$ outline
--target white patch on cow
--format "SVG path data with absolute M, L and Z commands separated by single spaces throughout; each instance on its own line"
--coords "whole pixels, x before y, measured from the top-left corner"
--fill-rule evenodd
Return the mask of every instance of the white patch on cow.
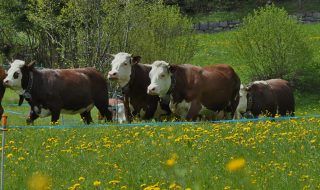
M 50 110 L 48 109 L 41 108 L 40 113 L 38 114 L 40 118 L 42 118 L 50 116 L 51 114 Z
M 63 109 L 62 108 L 61 113 L 68 114 L 75 114 L 82 113 L 86 111 L 90 111 L 93 107 L 95 105 L 91 104 L 86 107 L 82 108 L 78 110 L 69 110 Z
M 120 52 L 114 56 L 114 58 L 111 63 L 112 67 L 111 71 L 109 71 L 108 75 L 108 79 L 113 79 L 117 81 L 120 85 L 122 87 L 123 87 L 130 81 L 130 77 L 132 68 L 131 61 L 131 54 Z
M 269 84 L 265 81 L 254 81 L 253 84 L 260 84 L 267 85 Z
M 22 88 L 21 79 L 22 81 L 22 77 L 21 66 L 22 68 L 25 64 L 25 61 L 19 60 L 14 60 L 13 63 L 10 64 L 10 67 L 7 73 L 7 77 L 2 81 L 4 82 L 6 86 L 15 91 L 19 94 L 23 94 L 24 90 Z
M 247 91 L 246 91 L 244 86 L 241 84 L 239 92 L 240 98 L 239 97 L 239 102 L 234 115 L 234 119 L 240 119 L 242 117 L 241 114 L 245 113 L 247 109 Z
M 157 95 L 160 97 L 164 97 L 170 88 L 171 84 L 171 74 L 169 71 L 169 63 L 168 63 L 164 61 L 156 61 L 152 64 L 152 68 L 149 74 L 149 75 L 151 82 L 147 89 L 147 93 L 151 95 Z
M 188 113 L 191 106 L 191 101 L 190 103 L 185 101 L 184 99 L 181 103 L 173 103 L 172 98 L 171 96 L 171 100 L 169 105 L 170 109 L 174 115 L 175 115 L 184 119 L 186 119 Z
M 154 118 L 159 119 L 161 119 L 161 116 L 167 114 L 167 112 L 161 108 L 160 103 L 159 101 L 157 104 L 157 106 L 156 110 L 154 114 Z
M 144 109 L 141 109 L 139 114 L 141 118 L 145 116 L 146 112 Z

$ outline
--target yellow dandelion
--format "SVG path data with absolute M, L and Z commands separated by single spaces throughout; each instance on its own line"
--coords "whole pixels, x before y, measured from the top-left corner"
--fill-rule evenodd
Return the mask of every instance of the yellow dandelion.
M 12 152 L 11 154 L 10 152 L 7 156 L 8 159 L 12 158 L 13 156 Z
M 50 181 L 51 181 L 49 177 L 45 175 L 37 173 L 37 174 L 32 175 L 30 179 L 28 181 L 28 186 L 30 190 L 46 190 L 50 189 Z
M 166 165 L 170 167 L 174 166 L 177 162 L 178 156 L 178 155 L 174 153 L 175 154 L 172 154 L 170 159 L 166 160 Z
M 79 181 L 84 181 L 85 179 L 85 178 L 81 176 L 81 177 L 78 178 Z
M 112 180 L 107 183 L 114 185 L 115 185 L 121 182 L 118 180 Z
M 97 187 L 101 185 L 101 182 L 97 180 L 93 182 L 93 184 L 96 188 Z
M 171 183 L 173 184 L 170 184 L 169 189 L 179 190 L 183 188 L 179 185 L 175 183 Z
M 21 161 L 25 160 L 25 158 L 23 157 L 19 157 L 18 160 Z
M 231 172 L 232 172 L 242 169 L 245 165 L 245 160 L 242 158 L 237 158 L 239 159 L 234 159 L 228 162 L 226 166 L 226 169 Z

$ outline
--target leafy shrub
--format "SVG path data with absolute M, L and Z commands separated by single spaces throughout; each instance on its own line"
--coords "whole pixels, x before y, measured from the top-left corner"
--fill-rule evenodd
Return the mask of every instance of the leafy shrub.
M 251 69 L 249 70 L 252 80 L 259 79 L 281 78 L 289 80 L 297 87 L 302 87 L 313 79 L 313 75 L 306 76 L 313 69 L 318 66 L 312 60 L 312 53 L 311 48 L 307 41 L 306 35 L 297 21 L 290 18 L 284 9 L 278 8 L 272 5 L 258 9 L 252 14 L 247 16 L 243 21 L 243 25 L 236 34 L 236 39 L 234 44 L 236 57 L 248 65 Z
M 24 2 L 22 11 L 16 11 L 24 20 L 20 23 L 30 23 L 25 27 L 17 27 L 13 25 L 12 29 L 24 34 L 25 38 L 15 40 L 24 43 L 23 47 L 28 50 L 23 52 L 31 52 L 26 55 L 26 59 L 35 59 L 45 67 L 74 67 L 93 66 L 106 71 L 106 54 L 124 51 L 142 56 L 143 62 L 148 63 L 157 59 L 163 59 L 175 63 L 182 63 L 186 62 L 193 56 L 195 48 L 195 40 L 193 36 L 192 25 L 188 18 L 182 15 L 177 6 L 165 6 L 162 1 L 152 0 L 147 1 L 143 0 L 120 1 L 116 0 L 95 0 L 89 1 L 67 0 L 59 0 L 55 1 L 47 0 L 35 0 Z M 5 9 L 20 7 L 20 4 L 6 4 L 6 6 L 0 6 L 0 16 L 6 21 L 18 24 L 16 20 L 12 17 L 10 12 L 1 11 Z M 8 44 L 13 44 L 13 48 L 19 46 L 13 39 Z M 12 33 L 6 32 L 8 36 Z M 13 0 L 16 2 L 21 2 L 18 0 Z

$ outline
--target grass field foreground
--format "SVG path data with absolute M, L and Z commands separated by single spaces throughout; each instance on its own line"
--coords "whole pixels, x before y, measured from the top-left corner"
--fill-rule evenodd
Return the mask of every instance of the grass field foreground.
M 320 118 L 310 118 L 306 119 L 277 122 L 240 123 L 234 124 L 210 124 L 156 127 L 147 126 L 139 127 L 82 128 L 72 129 L 11 129 L 7 132 L 6 161 L 6 189 L 25 189 L 29 185 L 50 185 L 51 189 L 211 189 L 313 189 L 320 188 L 320 165 L 319 161 L 320 135 Z

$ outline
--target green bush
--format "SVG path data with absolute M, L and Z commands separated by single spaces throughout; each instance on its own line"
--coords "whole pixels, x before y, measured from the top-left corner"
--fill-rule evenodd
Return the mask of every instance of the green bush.
M 93 66 L 106 71 L 106 54 L 123 51 L 142 56 L 143 62 L 148 63 L 157 59 L 163 59 L 173 63 L 185 63 L 193 56 L 196 42 L 193 36 L 192 24 L 190 20 L 181 14 L 178 6 L 165 6 L 162 1 L 152 0 L 147 1 L 143 0 L 120 1 L 116 0 L 94 0 L 90 1 L 68 0 L 41 0 L 23 1 L 23 7 L 20 6 L 22 0 L 14 0 L 15 4 L 0 4 L 0 23 L 15 23 L 16 25 L 8 24 L 16 34 L 7 30 L 6 35 L 10 36 L 6 42 L 17 48 L 23 46 L 25 50 L 22 52 L 18 49 L 18 53 L 31 52 L 24 56 L 29 60 L 34 59 L 45 67 L 76 67 Z M 16 18 L 12 17 L 9 9 L 18 9 Z M 29 23 L 24 27 L 18 27 L 20 23 Z M 17 34 L 17 32 L 21 33 L 24 38 L 20 38 Z M 22 21 L 17 21 L 17 17 L 22 19 Z M 11 57 L 17 57 L 13 53 Z
M 300 88 L 309 82 L 313 82 L 313 76 L 306 76 L 307 73 L 310 74 L 310 69 L 315 69 L 316 65 L 312 60 L 312 53 L 310 45 L 308 44 L 306 35 L 297 21 L 289 17 L 287 13 L 284 9 L 278 8 L 272 5 L 258 9 L 252 14 L 247 16 L 243 21 L 243 25 L 236 34 L 236 38 L 234 44 L 236 57 L 248 65 L 251 69 L 249 70 L 252 80 L 260 79 L 281 78 L 289 80 L 296 86 Z

